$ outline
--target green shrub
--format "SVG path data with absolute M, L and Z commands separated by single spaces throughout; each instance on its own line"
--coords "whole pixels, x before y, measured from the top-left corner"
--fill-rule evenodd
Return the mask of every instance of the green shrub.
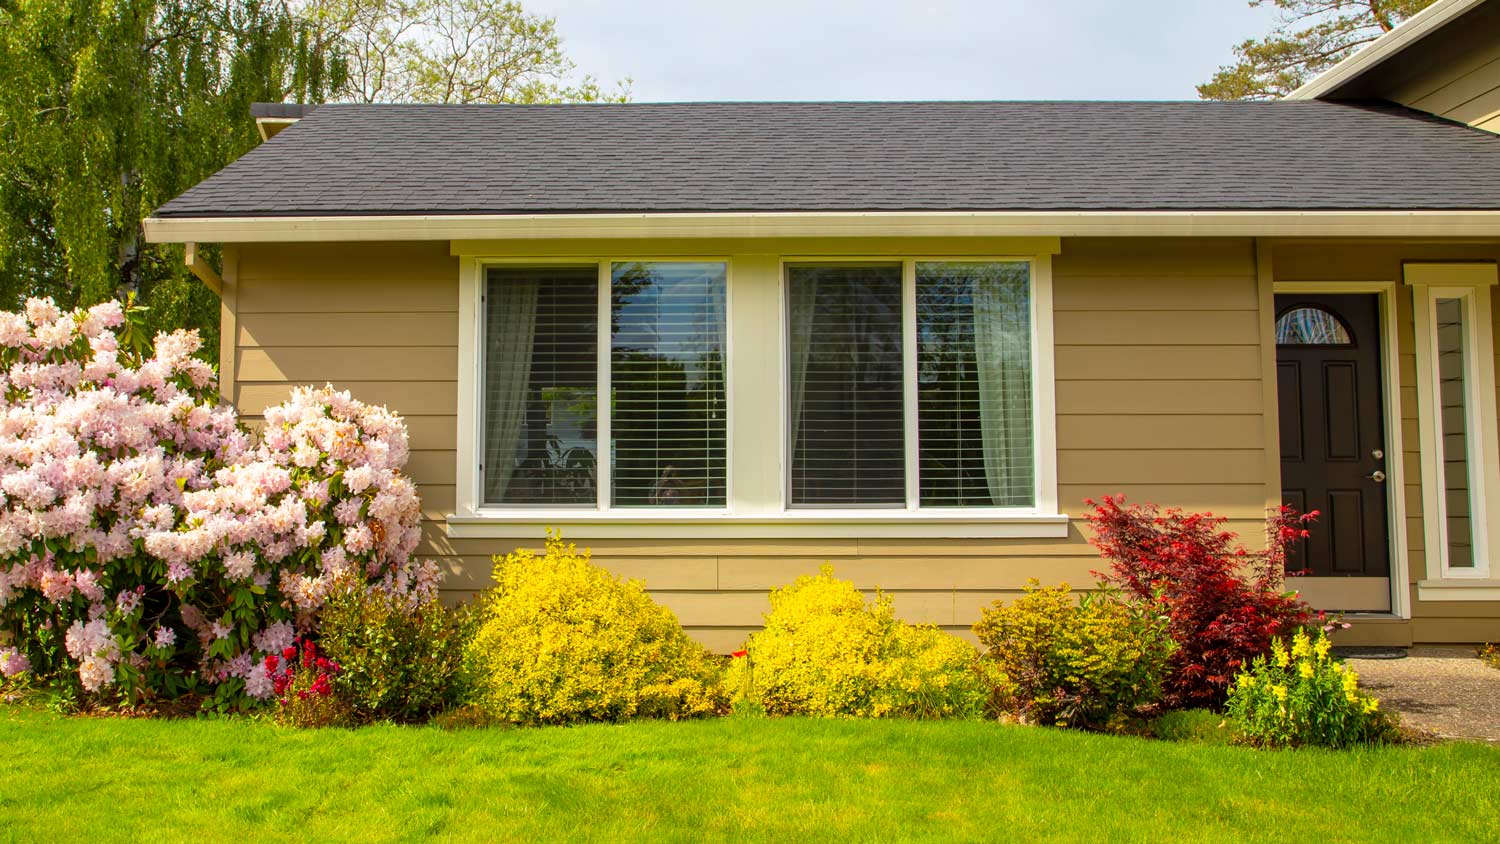
M 1254 658 L 1249 670 L 1238 675 L 1230 693 L 1227 708 L 1239 742 L 1265 747 L 1317 746 L 1339 748 L 1365 743 L 1382 743 L 1396 738 L 1395 721 L 1379 710 L 1379 701 L 1358 688 L 1358 674 L 1329 655 L 1330 642 L 1321 630 L 1314 642 L 1305 630 L 1298 630 L 1289 647 L 1283 639 L 1273 641 L 1271 655 Z
M 320 613 L 321 646 L 325 655 L 341 667 L 332 684 L 338 696 L 347 702 L 354 716 L 361 721 L 423 722 L 442 711 L 460 704 L 466 692 L 463 650 L 473 632 L 473 613 L 467 608 L 448 609 L 435 599 L 419 601 L 381 591 L 346 589 L 331 594 Z
M 1175 649 L 1165 620 L 1152 614 L 1146 607 L 1125 602 L 1111 591 L 1084 593 L 1076 603 L 1067 584 L 1045 589 L 1031 580 L 1024 595 L 1007 606 L 997 601 L 972 628 L 994 662 L 1013 684 L 1012 708 L 1027 719 L 1038 723 L 1099 729 L 1139 708 L 1157 702 Z
M 722 663 L 688 637 L 671 611 L 653 602 L 638 581 L 623 581 L 590 562 L 589 555 L 549 534 L 544 557 L 522 550 L 496 560 L 494 589 L 479 602 L 479 626 L 465 653 L 475 686 L 473 704 L 500 723 L 547 724 L 617 720 L 635 717 L 681 718 L 726 712 L 729 698 L 722 684 Z
M 824 566 L 818 576 L 803 576 L 790 586 L 772 591 L 764 630 L 750 635 L 744 656 L 736 659 L 728 683 L 741 697 L 760 702 L 766 714 L 864 717 L 969 718 L 985 716 L 1004 678 L 982 662 L 973 646 L 932 626 L 906 624 L 895 618 L 890 596 L 880 595 L 871 605 L 851 583 L 834 578 L 831 567 Z

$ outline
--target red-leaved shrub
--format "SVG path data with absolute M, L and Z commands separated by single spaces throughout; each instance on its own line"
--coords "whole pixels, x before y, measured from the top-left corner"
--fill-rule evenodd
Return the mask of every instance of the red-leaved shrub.
M 1093 543 L 1111 564 L 1111 572 L 1095 574 L 1139 601 L 1154 605 L 1168 620 L 1170 633 L 1179 646 L 1163 689 L 1163 703 L 1170 708 L 1222 707 L 1235 675 L 1256 656 L 1267 652 L 1274 637 L 1287 636 L 1313 619 L 1310 607 L 1283 589 L 1288 547 L 1308 534 L 1306 526 L 1318 513 L 1299 515 L 1290 506 L 1272 510 L 1267 519 L 1267 549 L 1253 552 L 1239 544 L 1237 534 L 1223 529 L 1225 519 L 1205 513 L 1190 513 L 1148 505 L 1124 506 L 1123 496 L 1085 502 L 1096 509 L 1087 517 L 1094 531 Z

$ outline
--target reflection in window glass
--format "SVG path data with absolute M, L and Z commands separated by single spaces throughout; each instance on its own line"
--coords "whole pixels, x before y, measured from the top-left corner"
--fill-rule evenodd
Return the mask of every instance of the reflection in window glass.
M 1276 325 L 1276 344 L 1281 345 L 1351 345 L 1352 340 L 1348 330 L 1335 315 L 1321 308 L 1313 307 L 1298 307 L 1287 312 L 1278 318 Z
M 792 444 L 790 503 L 802 506 L 900 506 L 905 504 L 902 313 L 902 267 L 898 264 L 856 264 L 852 265 L 795 265 L 788 268 L 789 330 L 789 440 Z
M 487 275 L 484 358 L 484 502 L 494 504 L 582 505 L 596 503 L 597 271 L 594 266 L 551 268 L 492 268 Z
M 1468 341 L 1462 299 L 1440 298 L 1435 302 L 1438 373 L 1442 435 L 1443 483 L 1446 517 L 1449 568 L 1474 568 L 1469 477 L 1468 417 L 1466 387 L 1466 345 Z
M 612 491 L 613 506 L 723 506 L 726 500 L 726 407 L 724 365 L 726 268 L 723 263 L 633 262 L 613 264 L 611 293 Z
M 918 347 L 918 403 L 920 454 L 920 503 L 924 506 L 1031 506 L 1034 500 L 1029 263 L 925 262 L 916 264 L 916 296 Z

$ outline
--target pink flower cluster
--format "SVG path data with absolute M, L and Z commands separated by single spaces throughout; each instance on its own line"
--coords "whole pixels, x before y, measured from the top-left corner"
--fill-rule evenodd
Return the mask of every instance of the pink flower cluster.
M 264 698 L 274 693 L 262 657 L 283 651 L 299 629 L 306 631 L 333 584 L 350 581 L 425 601 L 437 592 L 438 569 L 410 557 L 420 538 L 421 507 L 414 484 L 400 472 L 409 451 L 403 421 L 387 409 L 367 406 L 332 388 L 298 388 L 287 402 L 267 410 L 259 439 L 241 425 L 233 409 L 217 403 L 213 370 L 195 356 L 200 343 L 194 331 L 157 335 L 152 354 L 139 360 L 121 351 L 115 331 L 129 316 L 118 302 L 65 313 L 48 300 L 32 299 L 23 313 L 0 313 L 0 644 L 0 671 L 29 670 L 42 662 L 26 638 L 42 628 L 66 630 L 66 650 L 85 688 L 94 692 L 118 680 L 149 690 L 169 673 L 195 673 L 212 683 L 240 680 L 247 695 Z M 133 653 L 122 653 L 121 642 L 137 642 Z

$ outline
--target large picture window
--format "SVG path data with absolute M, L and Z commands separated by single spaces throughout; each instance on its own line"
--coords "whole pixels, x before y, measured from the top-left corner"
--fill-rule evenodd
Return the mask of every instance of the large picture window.
M 790 503 L 794 506 L 861 506 L 904 505 L 905 497 L 902 324 L 902 269 L 900 264 L 839 266 L 795 265 L 788 267 L 788 312 L 791 476 Z
M 1051 262 L 1046 252 L 1023 258 L 935 257 L 794 257 L 752 252 L 725 257 L 537 256 L 516 252 L 525 244 L 495 244 L 493 258 L 460 251 L 459 367 L 454 513 L 446 518 L 450 536 L 534 538 L 548 525 L 585 539 L 656 537 L 666 523 L 700 537 L 1036 537 L 1065 535 L 1069 519 L 1057 511 L 1051 332 Z
M 1035 504 L 1030 263 L 909 261 L 890 263 L 794 263 L 787 266 L 789 502 L 793 507 L 1030 507 Z
M 597 499 L 598 275 L 594 266 L 550 268 L 491 268 L 485 293 L 486 335 L 484 347 L 485 396 L 484 407 L 483 492 L 486 503 L 526 505 L 593 505 Z
M 1029 265 L 1025 263 L 918 262 L 915 267 L 917 340 L 920 495 L 921 506 L 993 506 L 1030 507 L 1034 502 L 1033 427 Z
M 612 502 L 613 506 L 723 506 L 726 499 L 726 432 L 724 350 L 725 319 L 725 266 L 720 263 L 631 263 L 613 264 L 611 280 L 611 350 L 612 434 L 615 458 Z
M 726 408 L 724 357 L 726 270 L 724 263 L 631 262 L 611 264 L 603 288 L 597 265 L 562 267 L 491 267 L 486 274 L 484 299 L 482 496 L 485 504 L 536 507 L 662 507 L 723 506 L 726 499 Z M 600 377 L 602 364 L 608 363 L 608 378 Z M 600 325 L 600 313 L 608 313 L 607 325 Z M 601 361 L 600 348 L 608 349 L 607 361 Z M 600 431 L 610 432 L 602 446 Z

